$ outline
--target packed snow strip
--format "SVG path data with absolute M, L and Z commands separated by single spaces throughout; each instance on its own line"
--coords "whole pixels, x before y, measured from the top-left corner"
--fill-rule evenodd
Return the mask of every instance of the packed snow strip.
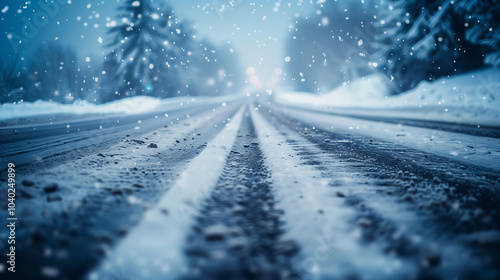
M 439 155 L 468 163 L 477 165 L 497 170 L 500 170 L 500 141 L 495 138 L 468 135 L 464 134 L 435 130 L 402 125 L 368 121 L 344 117 L 328 115 L 321 113 L 308 112 L 291 108 L 282 111 L 292 119 L 298 119 L 318 128 L 328 131 L 332 131 L 338 133 L 355 133 L 393 143 L 400 144 L 404 146 Z M 273 107 L 276 111 L 280 108 Z
M 436 227 L 429 226 L 429 222 L 437 220 L 433 213 L 424 213 L 415 211 L 415 204 L 402 200 L 400 195 L 389 195 L 388 192 L 394 192 L 395 186 L 381 184 L 380 179 L 369 176 L 353 176 L 353 174 L 373 169 L 373 165 L 367 164 L 360 168 L 362 160 L 349 163 L 334 157 L 330 154 L 324 152 L 316 146 L 304 146 L 306 150 L 317 160 L 323 163 L 322 166 L 335 183 L 335 190 L 346 196 L 362 201 L 365 209 L 369 209 L 379 218 L 383 220 L 383 224 L 390 224 L 394 226 L 394 231 L 391 235 L 391 240 L 387 244 L 392 247 L 399 242 L 407 241 L 407 248 L 419 249 L 413 257 L 405 257 L 409 261 L 413 261 L 416 266 L 420 265 L 433 255 L 439 255 L 442 261 L 438 267 L 434 268 L 435 272 L 445 278 L 451 275 L 463 275 L 467 272 L 476 270 L 483 265 L 481 260 L 462 242 L 451 239 L 448 234 L 436 231 Z M 419 185 L 419 200 L 426 202 L 442 199 L 442 194 L 433 188 L 423 188 Z M 365 225 L 371 226 L 376 223 L 372 218 L 362 217 L 355 222 L 360 227 L 352 232 L 357 236 L 362 236 L 361 227 Z M 461 210 L 459 205 L 454 211 L 458 213 L 467 213 L 467 209 Z M 385 237 L 381 236 L 379 240 L 374 241 L 383 246 Z M 387 246 L 383 250 L 387 252 Z M 401 262 L 406 260 L 402 257 Z M 290 139 L 289 134 L 286 139 Z
M 395 82 L 380 74 L 361 78 L 336 88 L 331 92 L 319 95 L 303 92 L 282 92 L 275 95 L 275 100 L 279 103 L 291 106 L 333 112 L 364 116 L 395 117 L 399 118 L 478 125 L 500 127 L 500 69 L 494 68 L 476 71 L 449 77 L 444 77 L 432 82 L 423 81 L 414 89 L 395 96 L 390 96 L 390 84 Z
M 262 150 L 268 167 L 272 176 L 273 187 L 277 203 L 276 208 L 284 210 L 285 233 L 283 238 L 298 241 L 300 248 L 300 256 L 295 260 L 294 268 L 307 279 L 343 278 L 349 276 L 355 271 L 362 273 L 362 279 L 382 279 L 387 276 L 394 278 L 401 278 L 415 272 L 417 268 L 400 260 L 396 257 L 383 254 L 383 250 L 375 244 L 367 245 L 362 245 L 352 225 L 356 217 L 355 211 L 344 204 L 345 199 L 335 196 L 336 189 L 328 187 L 329 181 L 322 178 L 321 172 L 309 165 L 304 165 L 300 160 L 300 156 L 293 146 L 287 143 L 287 139 L 269 124 L 258 112 L 251 110 L 252 119 L 255 125 Z M 306 141 L 303 139 L 292 139 L 299 141 Z
M 22 102 L 14 104 L 8 103 L 0 105 L 0 121 L 9 119 L 24 118 L 47 115 L 70 115 L 115 114 L 119 113 L 130 114 L 138 114 L 148 112 L 162 111 L 171 110 L 182 106 L 186 107 L 200 105 L 205 105 L 209 103 L 215 104 L 229 102 L 242 97 L 236 96 L 206 97 L 201 96 L 193 97 L 178 97 L 166 99 L 162 99 L 146 96 L 135 96 L 103 104 L 94 104 L 87 101 L 81 100 L 76 101 L 70 104 L 64 104 L 48 101 Z
M 141 279 L 179 279 L 179 276 L 187 270 L 187 266 L 183 251 L 184 241 L 190 230 L 192 220 L 197 213 L 202 202 L 208 198 L 223 169 L 228 155 L 235 141 L 242 119 L 245 108 L 243 105 L 226 126 L 207 146 L 197 157 L 193 159 L 177 181 L 152 209 L 147 212 L 138 226 L 114 249 L 109 257 L 94 271 L 89 274 L 88 279 L 94 280 L 99 279 L 109 279 L 117 269 L 125 268 L 132 275 Z
M 160 170 L 165 168 L 156 155 L 161 151 L 167 150 L 176 144 L 176 140 L 185 137 L 207 123 L 213 113 L 207 112 L 181 121 L 175 125 L 171 125 L 167 128 L 163 128 L 136 138 L 130 138 L 108 148 L 100 153 L 69 161 L 64 164 L 48 169 L 43 169 L 23 178 L 37 185 L 44 186 L 57 182 L 65 198 L 59 202 L 48 202 L 43 199 L 39 200 L 34 200 L 29 204 L 20 204 L 21 210 L 25 207 L 30 210 L 24 214 L 24 220 L 33 225 L 42 221 L 46 220 L 41 211 L 33 211 L 33 209 L 44 209 L 49 212 L 48 208 L 57 213 L 62 209 L 71 209 L 80 203 L 81 198 L 100 190 L 118 185 L 117 191 L 123 191 L 123 189 L 136 183 L 160 188 L 169 181 L 146 173 L 139 180 L 136 173 L 128 171 L 135 169 L 144 170 Z M 147 206 L 135 195 L 128 197 L 128 203 L 143 207 Z M 32 188 L 24 191 L 31 195 L 43 197 L 43 189 Z M 106 192 L 103 199 L 111 200 L 114 198 Z M 157 148 L 149 148 L 152 143 Z M 33 215 L 28 216 L 28 212 Z M 113 163 L 118 161 L 120 164 Z
M 185 137 L 206 124 L 209 119 L 212 118 L 212 112 L 206 112 L 181 121 L 175 125 L 171 125 L 131 139 L 125 140 L 118 144 L 109 147 L 105 152 L 95 155 L 91 155 L 83 158 L 68 162 L 66 164 L 57 166 L 49 170 L 44 170 L 42 174 L 53 174 L 54 180 L 70 182 L 75 184 L 76 189 L 80 189 L 79 185 L 91 185 L 94 183 L 82 184 L 87 179 L 99 178 L 104 182 L 97 185 L 106 185 L 106 180 L 114 181 L 117 179 L 112 176 L 121 176 L 114 173 L 116 171 L 127 170 L 131 168 L 157 165 L 161 164 L 151 160 L 159 151 L 163 151 L 174 146 L 177 140 Z M 94 166 L 91 162 L 100 162 L 104 156 L 112 155 L 114 161 L 120 162 L 119 166 L 112 164 L 109 166 Z M 67 170 L 77 170 L 82 173 L 85 173 L 84 178 L 79 178 L 79 173 L 71 172 Z M 148 148 L 147 144 L 154 144 L 156 148 Z M 35 174 L 38 180 L 45 177 Z M 66 175 L 68 180 L 63 180 Z

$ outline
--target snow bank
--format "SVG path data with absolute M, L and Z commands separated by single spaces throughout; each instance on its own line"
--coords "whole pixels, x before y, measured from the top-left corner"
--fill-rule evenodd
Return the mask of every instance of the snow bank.
M 381 116 L 467 124 L 489 126 L 500 126 L 500 69 L 492 68 L 475 71 L 464 74 L 441 78 L 432 82 L 423 81 L 414 89 L 396 96 L 389 96 L 390 81 L 382 75 L 373 75 L 356 80 L 346 85 L 340 86 L 329 93 L 321 95 L 299 92 L 281 92 L 276 95 L 275 100 L 279 103 L 296 107 L 309 108 L 340 113 L 368 116 Z
M 389 93 L 389 88 L 387 84 L 389 80 L 384 75 L 379 74 L 352 81 L 350 84 L 340 86 L 333 90 L 332 92 L 320 95 L 304 92 L 281 92 L 276 95 L 276 100 L 287 104 L 301 106 L 311 106 L 322 107 L 326 106 L 341 107 L 368 107 L 367 105 L 373 101 L 377 102 L 384 99 Z
M 11 103 L 0 105 L 0 120 L 12 119 L 17 118 L 44 115 L 66 114 L 71 115 L 96 114 L 127 113 L 139 113 L 156 108 L 163 101 L 157 98 L 142 96 L 137 96 L 98 105 L 85 101 L 76 101 L 71 104 L 61 104 L 56 102 L 46 101 L 24 102 L 13 104 Z
M 4 120 L 46 115 L 81 115 L 104 114 L 114 114 L 118 113 L 129 114 L 138 114 L 148 112 L 153 112 L 159 110 L 164 110 L 184 104 L 196 103 L 203 104 L 208 100 L 215 102 L 221 102 L 234 99 L 234 96 L 230 97 L 219 97 L 215 98 L 205 97 L 179 97 L 166 99 L 162 99 L 146 96 L 135 96 L 103 104 L 95 104 L 85 101 L 76 101 L 71 104 L 61 104 L 56 102 L 46 101 L 24 102 L 13 104 L 12 103 L 0 105 L 0 120 Z

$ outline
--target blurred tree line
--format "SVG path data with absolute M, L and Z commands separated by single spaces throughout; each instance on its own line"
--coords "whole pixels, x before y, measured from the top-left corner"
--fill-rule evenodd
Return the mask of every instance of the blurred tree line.
M 346 1 L 325 1 L 315 15 L 297 19 L 287 44 L 287 55 L 291 58 L 287 65 L 287 76 L 296 90 L 315 92 L 325 92 L 357 78 L 376 73 L 381 73 L 387 75 L 393 95 L 415 87 L 420 82 L 424 80 L 431 81 L 443 76 L 447 76 L 487 67 L 500 67 L 500 4 L 495 0 L 463 0 L 459 1 L 445 0 L 350 0 Z
M 50 100 L 68 104 L 76 100 L 86 100 L 99 103 L 137 95 L 145 95 L 163 98 L 179 96 L 214 95 L 234 94 L 243 86 L 244 78 L 238 58 L 229 44 L 218 46 L 204 40 L 199 40 L 188 22 L 180 21 L 170 6 L 162 2 L 157 4 L 150 0 L 126 0 L 119 9 L 115 25 L 109 28 L 106 47 L 109 51 L 102 62 L 94 62 L 87 58 L 78 57 L 75 51 L 56 43 L 41 46 L 28 57 L 17 56 L 10 61 L 0 61 L 0 103 L 21 101 Z

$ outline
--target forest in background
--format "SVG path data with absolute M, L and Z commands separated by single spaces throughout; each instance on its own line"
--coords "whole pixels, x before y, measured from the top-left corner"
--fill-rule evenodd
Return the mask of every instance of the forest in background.
M 108 43 L 103 45 L 107 53 L 102 62 L 94 62 L 88 58 L 81 58 L 76 51 L 57 42 L 41 45 L 27 57 L 19 55 L 8 61 L 0 61 L 0 103 L 25 101 L 48 100 L 63 103 L 71 103 L 77 100 L 85 100 L 96 103 L 102 103 L 133 96 L 144 95 L 162 98 L 203 95 L 208 96 L 232 94 L 241 90 L 244 82 L 244 78 L 238 55 L 229 44 L 215 44 L 207 40 L 198 39 L 189 22 L 180 20 L 169 5 L 146 0 L 127 0 L 119 9 L 116 18 L 109 27 L 106 39 Z
M 292 18 L 288 39 L 282 43 L 286 50 L 285 69 L 281 86 L 287 89 L 319 93 L 327 92 L 338 86 L 372 74 L 380 73 L 386 76 L 393 95 L 413 88 L 421 82 L 483 68 L 500 66 L 500 5 L 494 0 L 433 1 L 429 0 L 366 0 L 328 1 L 320 0 L 322 8 L 312 15 Z M 245 73 L 236 50 L 227 43 L 218 44 L 198 38 L 189 21 L 178 19 L 169 5 L 148 0 L 126 0 L 116 14 L 114 26 L 110 26 L 103 46 L 107 53 L 102 62 L 80 57 L 77 51 L 56 42 L 43 45 L 28 55 L 14 57 L 9 61 L 0 61 L 0 103 L 42 100 L 70 103 L 79 100 L 102 103 L 137 95 L 144 95 L 162 98 L 203 95 L 208 96 L 235 94 L 245 87 Z
M 454 75 L 486 67 L 500 67 L 500 4 L 495 0 L 435 0 L 357 0 L 355 1 L 323 1 L 324 8 L 312 16 L 297 18 L 287 43 L 288 62 L 286 66 L 287 74 L 291 89 L 316 93 L 324 93 L 338 86 L 369 75 L 379 73 L 386 75 L 393 94 L 398 94 L 413 88 L 423 80 L 432 81 L 440 77 Z

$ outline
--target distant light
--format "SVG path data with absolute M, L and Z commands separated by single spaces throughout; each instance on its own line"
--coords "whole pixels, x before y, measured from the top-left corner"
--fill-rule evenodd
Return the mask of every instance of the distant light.
M 147 84 L 146 86 L 146 90 L 147 92 L 151 92 L 153 89 L 153 85 L 151 84 Z
M 247 74 L 249 75 L 253 75 L 257 72 L 256 71 L 254 67 L 248 67 L 247 70 Z
M 290 56 L 286 56 L 285 58 L 285 62 L 290 62 L 291 60 Z
M 260 82 L 259 81 L 258 77 L 254 75 L 255 76 L 251 76 L 250 79 L 250 81 L 252 84 L 256 84 Z

